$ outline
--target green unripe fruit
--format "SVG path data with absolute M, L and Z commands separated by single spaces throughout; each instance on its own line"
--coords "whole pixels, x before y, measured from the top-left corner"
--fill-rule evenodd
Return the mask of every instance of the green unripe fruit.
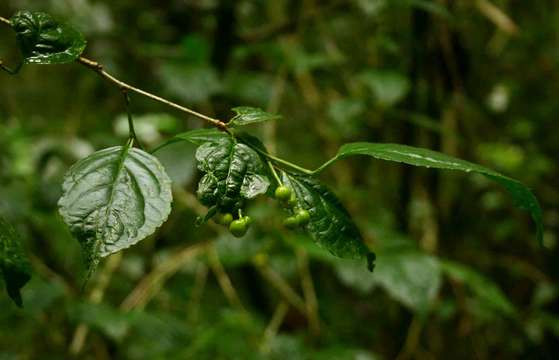
M 233 215 L 230 213 L 219 214 L 216 220 L 217 222 L 218 223 L 222 225 L 227 226 L 233 221 Z
M 309 223 L 310 219 L 310 215 L 308 211 L 303 209 L 298 211 L 295 217 L 299 225 L 305 225 Z
M 286 228 L 290 229 L 294 229 L 298 227 L 299 225 L 299 223 L 296 217 L 295 216 L 291 216 L 284 219 L 283 224 Z
M 282 186 L 277 187 L 275 191 L 275 198 L 282 201 L 288 201 L 291 197 L 292 192 L 290 188 L 287 187 L 282 185 Z
M 229 226 L 229 230 L 233 236 L 237 237 L 241 237 L 245 235 L 248 229 L 248 227 L 245 221 L 240 219 L 238 220 L 233 220 Z
M 251 224 L 252 224 L 253 220 L 250 216 L 246 216 L 241 219 L 243 221 L 244 221 L 247 226 Z
M 292 193 L 290 198 L 288 202 L 288 206 L 292 208 L 296 207 L 297 205 L 297 199 L 295 195 L 295 194 Z

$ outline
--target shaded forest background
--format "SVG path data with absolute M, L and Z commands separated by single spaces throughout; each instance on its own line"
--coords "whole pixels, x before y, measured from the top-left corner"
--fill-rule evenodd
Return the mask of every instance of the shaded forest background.
M 559 350 L 558 279 L 559 179 L 559 100 L 559 5 L 556 1 L 474 0 L 277 0 L 271 1 L 155 0 L 2 0 L 0 15 L 6 17 L 21 9 L 47 11 L 83 30 L 88 40 L 87 56 L 101 62 L 121 79 L 223 120 L 232 117 L 231 108 L 244 104 L 283 114 L 283 120 L 252 129 L 274 153 L 312 169 L 332 156 L 341 144 L 354 141 L 393 142 L 430 148 L 491 167 L 528 185 L 537 195 L 544 210 L 546 230 L 543 249 L 535 241 L 535 228 L 528 215 L 516 209 L 507 193 L 484 177 L 414 168 L 358 158 L 336 164 L 323 177 L 347 206 L 379 260 L 372 275 L 360 264 L 338 260 L 316 247 L 305 235 L 282 228 L 283 212 L 264 198 L 253 203 L 247 211 L 256 221 L 247 237 L 237 240 L 217 226 L 194 227 L 195 217 L 206 211 L 193 196 L 198 178 L 192 145 L 174 145 L 157 154 L 174 180 L 174 210 L 168 222 L 153 237 L 105 261 L 84 293 L 79 292 L 84 269 L 79 247 L 66 228 L 56 210 L 62 176 L 71 164 L 97 149 L 124 143 L 127 133 L 124 103 L 118 89 L 78 64 L 59 66 L 26 66 L 18 76 L 0 75 L 0 214 L 16 224 L 32 257 L 34 277 L 23 293 L 25 308 L 17 309 L 6 296 L 0 295 L 0 359 L 59 359 L 72 356 L 87 359 L 472 359 L 554 358 Z M 150 149 L 177 132 L 202 126 L 200 121 L 135 95 L 131 99 L 139 137 Z M 0 57 L 8 65 L 19 61 L 12 30 L 4 26 L 0 30 Z

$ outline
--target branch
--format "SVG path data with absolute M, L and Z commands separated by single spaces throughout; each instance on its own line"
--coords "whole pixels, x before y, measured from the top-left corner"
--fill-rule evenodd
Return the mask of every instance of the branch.
M 1 22 L 9 26 L 11 26 L 11 24 L 9 20 L 5 18 L 0 16 L 0 22 Z
M 309 261 L 307 252 L 302 249 L 297 249 L 296 253 L 299 272 L 308 318 L 310 328 L 311 332 L 314 336 L 318 336 L 320 332 L 320 321 L 318 313 L 318 303 L 313 281 L 309 266 Z
M 122 90 L 130 91 L 139 94 L 166 105 L 204 120 L 213 126 L 223 131 L 228 132 L 227 126 L 224 122 L 197 112 L 193 110 L 180 105 L 148 92 L 141 89 L 137 88 L 118 79 L 106 71 L 105 71 L 103 66 L 97 62 L 84 57 L 79 57 L 76 61 L 93 70 L 107 80 L 118 86 Z
M 281 295 L 285 300 L 302 314 L 308 317 L 307 309 L 306 305 L 304 301 L 295 291 L 280 275 L 267 265 L 259 263 L 256 261 L 254 261 L 255 268 L 259 271 L 263 278 L 273 286 Z

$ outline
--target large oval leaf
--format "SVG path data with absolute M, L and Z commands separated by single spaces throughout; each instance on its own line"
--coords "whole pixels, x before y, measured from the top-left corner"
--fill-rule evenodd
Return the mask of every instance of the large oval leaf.
M 508 190 L 512 197 L 516 206 L 529 212 L 536 224 L 537 230 L 537 238 L 541 245 L 543 241 L 543 217 L 541 208 L 535 195 L 525 186 L 516 180 L 503 175 L 497 172 L 479 165 L 434 151 L 426 149 L 397 144 L 392 144 L 360 142 L 342 145 L 336 156 L 327 162 L 314 172 L 320 172 L 333 163 L 338 160 L 357 155 L 365 155 L 384 160 L 399 162 L 411 165 L 432 168 L 463 171 L 468 173 L 473 172 L 482 174 L 504 186 Z
M 130 143 L 126 146 L 111 147 L 97 152 L 75 164 L 66 175 L 63 185 L 63 195 L 59 202 L 60 212 L 71 231 L 78 240 L 84 250 L 91 273 L 95 268 L 100 258 L 128 247 L 142 240 L 153 233 L 167 218 L 170 212 L 172 199 L 170 179 L 157 159 L 141 150 L 132 148 Z
M 366 246 L 360 233 L 351 216 L 335 195 L 317 179 L 308 176 L 282 172 L 282 182 L 293 190 L 297 201 L 297 207 L 308 211 L 310 215 L 310 221 L 307 228 L 317 244 L 329 251 L 334 255 L 342 258 L 359 259 L 366 257 L 368 261 L 368 267 L 372 271 L 375 256 Z
M 59 64 L 72 62 L 78 58 L 86 47 L 86 42 L 82 34 L 70 25 L 59 23 L 49 14 L 38 12 L 20 11 L 13 16 L 10 20 L 11 25 L 15 32 L 18 45 L 26 63 L 39 64 Z
M 22 299 L 20 293 L 20 289 L 31 279 L 31 267 L 29 261 L 25 255 L 18 235 L 13 226 L 0 216 L 0 272 L 2 273 L 8 294 L 11 298 L 18 306 L 22 307 Z

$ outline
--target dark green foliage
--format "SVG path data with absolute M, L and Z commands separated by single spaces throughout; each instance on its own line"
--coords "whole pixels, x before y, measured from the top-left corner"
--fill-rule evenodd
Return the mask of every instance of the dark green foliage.
M 5 64 L 26 63 L 56 64 L 76 60 L 86 43 L 77 30 L 52 18 L 68 19 L 88 36 L 88 57 L 68 66 L 30 67 L 19 76 L 0 80 L 0 214 L 18 226 L 18 234 L 9 237 L 10 253 L 22 255 L 20 237 L 33 261 L 34 277 L 27 284 L 29 266 L 24 257 L 2 273 L 10 295 L 17 301 L 22 285 L 25 310 L 12 306 L 8 296 L 0 296 L 0 358 L 237 359 L 335 359 L 554 358 L 559 322 L 555 304 L 559 298 L 554 262 L 557 245 L 557 163 L 556 44 L 557 8 L 550 2 L 396 0 L 299 1 L 211 1 L 163 3 L 97 0 L 40 2 L 8 0 L 0 2 L 0 17 L 15 13 L 23 5 L 53 13 L 20 12 L 10 20 L 1 18 L 0 38 L 0 69 L 13 73 Z M 74 241 L 64 219 L 89 252 L 89 262 L 96 265 L 101 249 L 117 251 L 135 243 L 121 256 L 110 256 L 82 291 L 80 243 Z M 122 84 L 99 80 L 97 61 L 115 78 L 179 104 L 172 109 L 129 90 L 132 103 L 122 103 Z M 135 157 L 165 178 L 166 190 L 159 194 L 153 176 L 115 176 L 115 169 Z M 174 205 L 167 222 L 155 212 L 169 212 L 170 186 L 159 163 L 142 150 L 115 146 L 129 139 L 156 155 L 173 181 Z M 69 167 L 91 162 L 106 164 L 85 176 L 67 177 L 63 195 L 60 186 Z M 511 200 L 497 185 L 505 186 L 518 206 L 531 212 L 540 242 L 530 241 L 536 231 L 526 215 L 512 211 Z M 99 212 L 88 194 L 116 189 L 112 198 L 98 197 L 102 205 L 117 212 Z M 243 184 L 252 184 L 262 196 L 247 197 Z M 274 191 L 284 185 L 293 190 L 279 201 Z M 141 200 L 154 205 L 153 214 L 139 212 Z M 218 119 L 218 129 L 199 129 L 210 118 Z M 84 211 L 113 215 L 96 217 L 93 229 Z M 247 180 L 250 171 L 266 179 L 266 184 Z M 138 227 L 147 214 L 154 229 Z M 315 171 L 311 171 L 337 150 L 339 154 Z M 62 194 L 63 215 L 57 213 L 57 202 Z M 376 267 L 373 274 L 364 265 L 364 258 Z M 206 153 L 195 159 L 195 146 Z M 126 229 L 113 221 L 122 216 Z M 539 194 L 545 216 L 533 194 Z M 205 208 L 195 196 L 199 188 Z
M 316 171 L 319 172 L 338 160 L 358 155 L 364 155 L 384 160 L 397 162 L 422 167 L 478 173 L 482 174 L 504 186 L 510 193 L 516 205 L 520 208 L 529 211 L 536 225 L 537 231 L 537 239 L 542 245 L 543 239 L 543 220 L 542 211 L 537 199 L 531 191 L 524 185 L 518 181 L 510 178 L 488 168 L 460 159 L 455 158 L 435 151 L 398 144 L 384 144 L 366 143 L 362 142 L 343 145 L 339 150 L 336 156 Z
M 298 207 L 309 212 L 310 220 L 307 226 L 308 231 L 319 246 L 323 247 L 336 256 L 343 258 L 354 259 L 368 258 L 368 268 L 372 271 L 374 259 L 372 253 L 364 243 L 361 235 L 351 216 L 333 193 L 316 179 L 311 177 L 284 172 L 282 172 L 282 181 L 295 193 Z
M 246 145 L 238 142 L 232 137 L 222 137 L 214 141 L 210 141 L 203 144 L 197 149 L 196 154 L 199 170 L 205 173 L 199 183 L 197 193 L 198 197 L 203 204 L 209 206 L 217 205 L 220 210 L 234 212 L 243 207 L 244 200 L 251 199 L 266 192 L 270 183 L 267 176 L 266 167 L 259 155 L 252 149 Z
M 11 25 L 16 33 L 17 41 L 25 63 L 34 64 L 60 64 L 72 62 L 78 58 L 86 47 L 86 42 L 82 34 L 70 25 L 58 23 L 50 14 L 39 12 L 20 11 L 13 16 L 10 20 Z
M 8 295 L 18 306 L 22 307 L 22 300 L 20 292 L 21 288 L 31 279 L 31 267 L 29 261 L 24 253 L 19 236 L 13 226 L 0 216 L 0 272 L 2 273 Z

